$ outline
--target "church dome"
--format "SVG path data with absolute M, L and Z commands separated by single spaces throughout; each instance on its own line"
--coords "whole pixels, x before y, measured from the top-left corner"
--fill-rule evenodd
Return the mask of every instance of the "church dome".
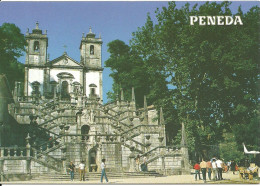
M 91 26 L 89 29 L 89 33 L 85 36 L 88 38 L 95 38 L 95 34 L 93 33 L 92 32 Z
M 40 23 L 36 22 L 36 28 L 32 30 L 32 33 L 35 34 L 42 34 L 42 30 L 40 29 L 39 28 L 39 24 Z

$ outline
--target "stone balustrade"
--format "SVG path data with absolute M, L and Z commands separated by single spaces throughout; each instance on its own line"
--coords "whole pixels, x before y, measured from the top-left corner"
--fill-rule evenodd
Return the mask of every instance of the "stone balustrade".
M 8 157 L 25 157 L 26 155 L 26 151 L 29 150 L 30 152 L 30 149 L 27 149 L 23 147 L 0 147 L 0 158 L 2 159 Z

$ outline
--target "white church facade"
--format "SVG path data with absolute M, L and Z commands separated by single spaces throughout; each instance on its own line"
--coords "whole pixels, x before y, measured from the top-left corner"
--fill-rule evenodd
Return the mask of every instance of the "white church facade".
M 76 92 L 80 92 L 85 96 L 89 97 L 93 96 L 102 99 L 102 73 L 103 69 L 101 63 L 101 56 L 102 38 L 96 38 L 94 33 L 92 33 L 91 29 L 85 37 L 83 34 L 80 45 L 80 62 L 77 61 L 68 56 L 66 52 L 61 56 L 50 61 L 47 54 L 48 44 L 48 38 L 46 33 L 43 34 L 39 27 L 38 23 L 36 23 L 36 28 L 32 30 L 32 34 L 27 31 L 26 38 L 28 44 L 26 50 L 25 73 L 24 96 L 31 96 L 36 93 L 40 96 L 46 96 L 51 97 L 57 94 L 61 96 L 61 98 L 66 98 L 73 97 Z

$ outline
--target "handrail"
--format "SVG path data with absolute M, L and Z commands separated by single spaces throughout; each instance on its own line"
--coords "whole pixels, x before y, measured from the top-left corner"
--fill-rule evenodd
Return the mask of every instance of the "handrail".
M 53 165 L 39 159 L 32 157 L 32 160 L 37 162 L 38 163 L 50 168 L 51 168 L 56 171 L 61 171 L 61 168 L 55 167 L 57 166 L 53 166 Z
M 44 142 L 41 144 L 34 146 L 35 147 L 40 147 L 48 144 L 54 142 L 56 142 L 56 140 L 61 138 L 63 136 L 59 135 L 57 136 L 59 137 L 54 138 L 51 140 Z
M 51 156 L 44 152 L 38 150 L 32 147 L 31 148 L 32 150 L 36 152 L 40 152 L 37 154 L 37 157 L 41 157 L 43 155 L 51 159 L 52 159 L 57 162 L 61 163 L 63 161 L 61 160 L 60 160 Z
M 134 150 L 140 152 L 138 153 L 143 153 L 143 151 L 136 148 L 134 148 Z M 124 146 L 125 146 L 130 149 L 131 147 L 131 145 L 129 145 L 125 143 L 124 142 Z
M 121 136 L 118 134 L 64 134 L 61 136 Z
M 77 116 L 71 115 L 61 115 L 57 116 L 49 120 L 43 122 L 43 123 L 37 125 L 40 126 L 47 124 L 47 123 L 60 118 L 65 117 L 66 118 L 67 117 L 71 117 L 72 118 Z
M 158 146 L 146 152 L 139 157 L 145 156 L 153 151 L 158 149 L 159 148 L 165 148 L 165 146 Z

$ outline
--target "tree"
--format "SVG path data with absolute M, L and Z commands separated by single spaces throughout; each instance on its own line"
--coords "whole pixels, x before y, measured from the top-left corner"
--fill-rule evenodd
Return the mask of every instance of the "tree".
M 150 83 L 148 83 L 149 79 L 147 79 L 148 75 L 143 64 L 142 59 L 135 54 L 134 51 L 130 50 L 130 47 L 123 42 L 124 41 L 116 40 L 108 43 L 108 51 L 111 54 L 109 59 L 105 63 L 106 67 L 110 67 L 113 72 L 109 75 L 114 79 L 113 88 L 113 92 L 108 92 L 108 96 L 111 100 L 115 101 L 118 97 L 120 93 L 121 89 L 123 89 L 125 98 L 129 100 L 131 97 L 131 88 L 134 87 L 136 95 L 136 101 L 138 106 L 143 106 L 143 96 L 149 92 L 149 87 Z
M 141 63 L 142 70 L 145 71 L 145 79 L 143 79 L 148 85 L 147 94 L 148 102 L 155 104 L 156 108 L 162 106 L 165 111 L 165 116 L 167 125 L 166 130 L 175 144 L 179 144 L 180 137 L 174 138 L 181 127 L 181 122 L 185 123 L 190 144 L 189 149 L 198 153 L 209 149 L 223 140 L 223 129 L 238 135 L 241 128 L 247 128 L 252 119 L 257 117 L 258 93 L 257 87 L 258 75 L 259 51 L 258 47 L 259 43 L 259 7 L 252 7 L 247 13 L 243 13 L 240 7 L 234 15 L 230 9 L 230 2 L 224 2 L 220 3 L 212 2 L 207 2 L 199 7 L 196 5 L 192 7 L 188 4 L 177 10 L 175 2 L 169 2 L 168 6 L 156 11 L 157 24 L 154 24 L 148 13 L 146 24 L 135 32 L 129 46 L 132 53 L 128 53 L 130 59 L 133 52 Z M 216 26 L 209 26 L 189 25 L 189 16 L 200 16 L 203 15 L 213 16 L 218 15 L 228 16 L 239 15 L 243 21 L 244 25 Z M 130 75 L 134 69 L 141 68 L 137 66 L 131 61 L 127 61 L 132 63 L 131 71 L 124 71 L 124 76 Z M 117 81 L 123 83 L 122 78 L 118 75 Z M 251 145 L 256 145 L 254 140 L 250 140 Z M 113 69 L 118 69 L 117 64 Z M 239 135 L 234 138 L 239 140 Z
M 2 73 L 6 75 L 10 84 L 12 90 L 14 87 L 14 82 L 17 81 L 23 81 L 24 79 L 24 66 L 19 61 L 18 63 L 18 58 L 22 56 L 25 49 L 26 41 L 24 36 L 21 32 L 19 28 L 13 24 L 7 23 L 3 23 L 0 28 L 0 56 L 1 54 L 0 63 L 0 73 Z

